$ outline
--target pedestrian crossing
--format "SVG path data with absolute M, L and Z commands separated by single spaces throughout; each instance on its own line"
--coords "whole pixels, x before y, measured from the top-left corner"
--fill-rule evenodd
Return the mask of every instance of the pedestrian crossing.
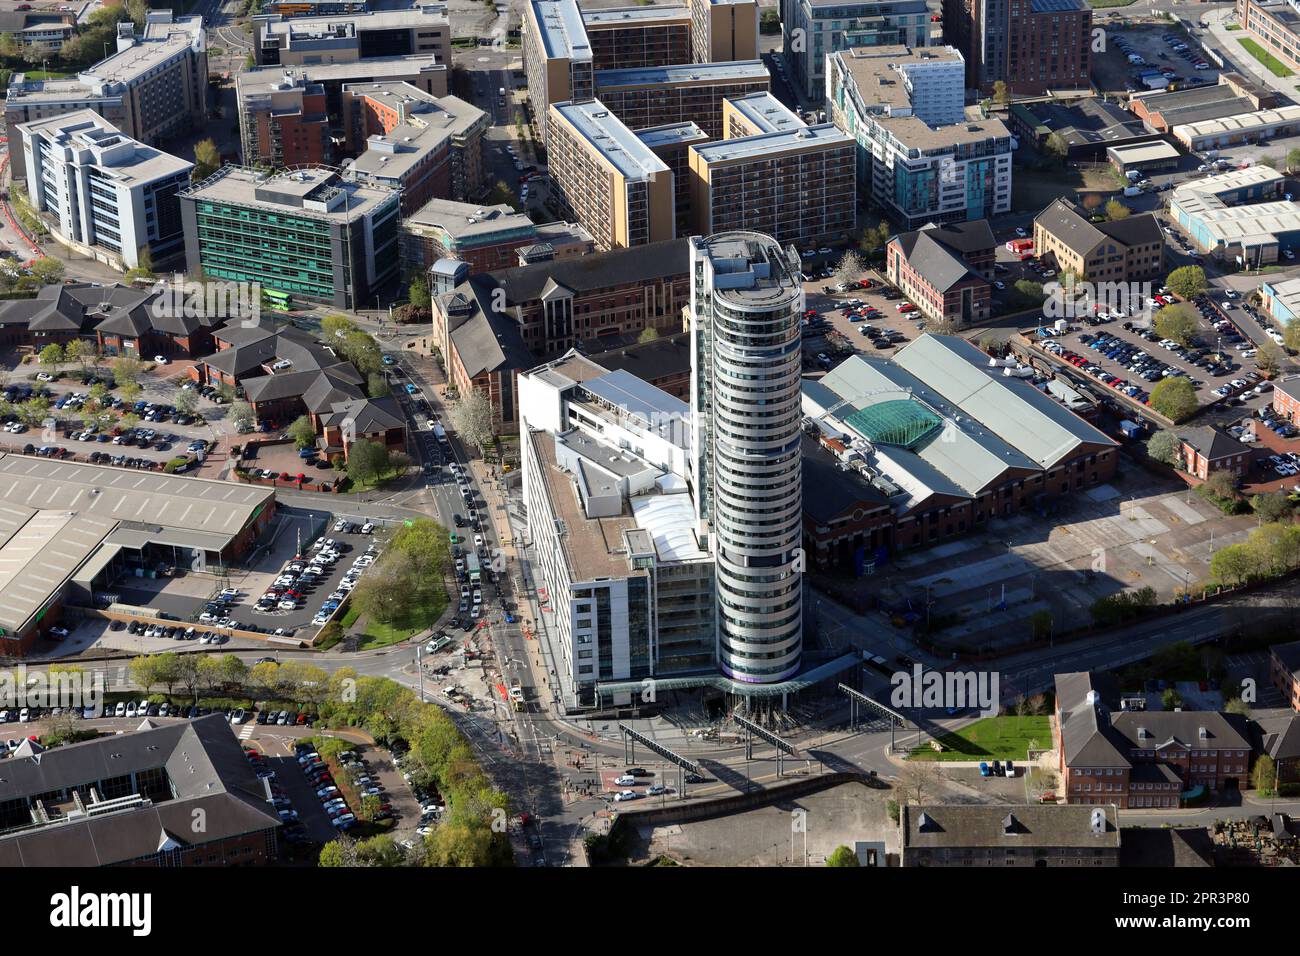
M 252 737 L 256 729 L 256 723 L 251 719 L 241 727 L 238 737 L 242 741 L 247 741 Z

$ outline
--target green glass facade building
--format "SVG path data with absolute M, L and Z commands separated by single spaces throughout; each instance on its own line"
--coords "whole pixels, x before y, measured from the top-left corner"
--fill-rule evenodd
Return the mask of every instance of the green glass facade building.
M 180 194 L 188 268 L 211 279 L 253 283 L 303 299 L 345 309 L 376 308 L 377 298 L 394 287 L 399 273 L 398 239 L 400 219 L 399 194 L 395 191 L 343 181 L 335 171 L 325 168 L 293 171 L 272 176 L 242 167 L 228 166 Z

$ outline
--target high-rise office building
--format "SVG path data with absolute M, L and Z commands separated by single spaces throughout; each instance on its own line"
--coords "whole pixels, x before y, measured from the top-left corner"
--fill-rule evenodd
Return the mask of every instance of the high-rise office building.
M 716 652 L 719 669 L 737 682 L 760 684 L 780 682 L 799 670 L 802 650 L 800 397 L 801 351 L 800 315 L 804 307 L 798 256 L 764 234 L 731 232 L 691 239 L 693 368 L 692 373 L 692 482 L 701 537 L 707 541 L 716 563 Z
M 1011 94 L 1040 95 L 1053 90 L 1088 89 L 1092 32 L 1092 9 L 1082 0 L 943 0 L 944 39 L 962 51 L 967 66 L 966 85 L 990 93 L 995 82 L 1004 81 Z
M 133 140 L 89 108 L 18 126 L 29 177 L 29 194 L 32 207 L 54 217 L 56 237 L 116 267 L 129 270 L 139 265 L 141 252 L 147 251 L 152 261 L 160 265 L 184 252 L 178 192 L 188 185 L 192 163 Z
M 850 48 L 889 45 L 923 47 L 931 44 L 931 19 L 926 0 L 780 0 L 783 41 L 783 55 L 790 69 L 788 76 L 807 98 L 822 100 L 826 61 L 830 54 Z

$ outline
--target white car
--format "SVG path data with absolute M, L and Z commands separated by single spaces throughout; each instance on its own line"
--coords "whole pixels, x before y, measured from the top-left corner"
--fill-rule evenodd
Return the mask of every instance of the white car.
M 437 424 L 437 420 L 431 418 L 426 421 L 426 426 L 428 430 L 432 431 Z
M 639 799 L 642 795 L 636 791 L 630 790 L 624 790 L 615 794 L 613 798 L 615 802 L 624 802 Z
M 52 382 L 55 378 L 51 373 L 41 372 L 36 375 L 37 381 L 48 382 Z
M 165 365 L 169 364 L 169 359 L 166 357 L 161 355 L 157 355 L 153 358 L 155 363 L 161 365 Z

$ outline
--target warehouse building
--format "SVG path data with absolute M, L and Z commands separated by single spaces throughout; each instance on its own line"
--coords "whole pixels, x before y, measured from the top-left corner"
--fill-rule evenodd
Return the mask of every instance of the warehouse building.
M 990 364 L 989 356 L 959 336 L 923 334 L 888 360 L 857 354 L 822 378 L 803 382 L 804 430 L 835 456 L 836 468 L 821 469 L 822 476 L 852 485 L 836 493 L 848 503 L 843 514 L 804 514 L 805 539 L 818 566 L 849 565 L 985 527 L 990 519 L 1066 498 L 1112 479 L 1117 463 L 1116 442 L 1017 375 L 1020 370 Z M 881 520 L 880 503 L 888 506 L 888 521 Z
M 274 491 L 247 485 L 11 454 L 0 456 L 0 653 L 15 654 L 29 651 L 37 639 L 59 622 L 64 605 L 93 606 L 122 576 L 164 565 L 192 572 L 219 572 L 243 558 L 268 526 L 275 510 Z
M 1172 130 L 1173 135 L 1187 150 L 1196 152 L 1264 141 L 1271 139 L 1297 135 L 1300 131 L 1300 105 L 1291 105 L 1174 126 Z
M 1300 204 L 1282 197 L 1286 178 L 1270 167 L 1257 165 L 1186 183 L 1172 192 L 1169 213 L 1203 253 L 1234 261 L 1239 265 L 1255 268 L 1278 262 L 1281 250 L 1300 244 Z

